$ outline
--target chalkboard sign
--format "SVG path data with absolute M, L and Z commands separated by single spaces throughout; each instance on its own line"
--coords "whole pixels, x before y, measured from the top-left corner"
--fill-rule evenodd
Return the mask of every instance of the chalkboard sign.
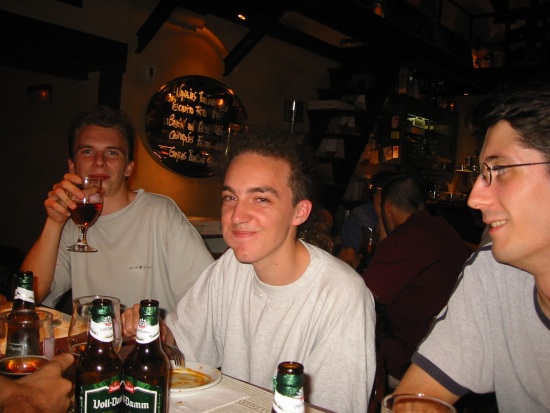
M 247 117 L 244 107 L 233 91 L 214 79 L 201 76 L 184 76 L 173 80 L 163 85 L 150 101 L 146 113 L 146 131 L 149 148 L 154 158 L 162 165 L 170 170 L 183 176 L 199 178 L 212 176 L 218 173 L 222 159 L 226 154 L 230 138 L 240 129 L 246 125 Z

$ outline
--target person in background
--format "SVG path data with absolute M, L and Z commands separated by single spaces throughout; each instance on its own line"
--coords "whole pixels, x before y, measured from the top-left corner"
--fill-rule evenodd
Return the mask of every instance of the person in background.
M 0 413 L 63 413 L 67 412 L 70 405 L 73 388 L 72 382 L 62 376 L 63 372 L 72 365 L 74 358 L 70 353 L 64 353 L 57 356 L 38 370 L 22 378 L 15 380 L 0 376 Z
M 481 210 L 492 244 L 482 246 L 466 263 L 458 284 L 446 307 L 436 319 L 432 330 L 412 357 L 412 364 L 395 393 L 425 393 L 452 403 L 469 392 L 482 393 L 495 392 L 499 412 L 550 412 L 550 208 L 550 87 L 545 84 L 500 92 L 481 104 L 474 119 L 485 140 L 480 156 L 480 172 L 468 199 L 468 206 Z
M 74 297 L 99 294 L 119 297 L 123 305 L 129 306 L 145 297 L 158 300 L 165 311 L 171 310 L 213 259 L 201 237 L 174 202 L 167 197 L 139 190 L 131 191 L 127 182 L 134 168 L 134 149 L 135 133 L 131 121 L 122 111 L 100 106 L 80 116 L 72 123 L 69 138 L 68 172 L 60 182 L 54 185 L 45 202 L 47 217 L 42 233 L 24 259 L 21 268 L 33 271 L 37 277 L 36 301 L 54 307 L 65 292 L 71 289 Z M 88 239 L 99 251 L 92 254 L 66 251 L 77 239 L 77 227 L 69 217 L 76 205 L 68 195 L 83 196 L 76 185 L 82 182 L 83 175 L 102 179 L 104 202 L 101 216 L 88 232 Z
M 376 242 L 386 237 L 383 226 L 379 225 L 380 195 L 381 188 L 386 180 L 392 176 L 393 172 L 386 170 L 381 170 L 374 175 L 368 187 L 368 191 L 369 197 L 368 201 L 358 206 L 352 210 L 342 226 L 341 243 L 340 249 L 337 256 L 354 268 L 357 269 L 362 259 L 361 250 L 364 240 L 364 232 L 366 228 L 370 227 L 375 234 Z
M 304 365 L 307 378 L 306 401 L 331 410 L 341 412 L 366 412 L 376 366 L 374 334 L 375 316 L 373 298 L 360 276 L 349 266 L 329 253 L 299 238 L 303 226 L 312 225 L 311 209 L 316 198 L 314 190 L 316 179 L 312 153 L 293 135 L 280 135 L 272 131 L 251 131 L 234 140 L 223 185 L 221 219 L 223 236 L 230 249 L 205 271 L 165 320 L 168 330 L 164 334 L 168 343 L 174 339 L 187 358 L 220 367 L 223 373 L 265 388 L 270 388 L 279 362 L 286 360 L 298 361 Z M 139 317 L 139 304 L 122 315 L 125 335 L 135 334 Z
M 395 387 L 410 364 L 410 358 L 418 344 L 426 334 L 433 319 L 446 304 L 469 253 L 465 244 L 453 227 L 440 217 L 433 216 L 426 210 L 427 192 L 424 182 L 412 173 L 400 173 L 390 178 L 383 186 L 381 192 L 381 221 L 388 235 L 378 246 L 363 276 L 366 284 L 372 292 L 383 313 L 383 317 L 380 321 L 384 328 L 379 328 L 378 350 L 384 357 L 389 378 L 389 387 Z

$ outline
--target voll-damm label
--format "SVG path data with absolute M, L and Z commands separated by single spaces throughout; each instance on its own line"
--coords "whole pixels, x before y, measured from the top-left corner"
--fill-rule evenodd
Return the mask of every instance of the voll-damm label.
M 164 399 L 163 392 L 164 390 L 162 386 L 157 386 L 142 382 L 131 377 L 125 376 L 124 385 L 124 398 L 125 412 L 143 412 L 160 413 L 164 412 L 164 404 L 168 402 Z
M 122 411 L 123 394 L 121 380 L 119 376 L 115 376 L 105 381 L 89 385 L 82 385 L 81 390 L 79 395 L 82 408 L 81 412 L 118 413 Z

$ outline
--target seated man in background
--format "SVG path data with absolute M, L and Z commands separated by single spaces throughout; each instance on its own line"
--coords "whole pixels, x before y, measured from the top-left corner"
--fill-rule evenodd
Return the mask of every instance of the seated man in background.
M 388 235 L 379 245 L 363 277 L 378 303 L 383 305 L 385 331 L 381 331 L 377 342 L 378 350 L 385 358 L 390 387 L 395 387 L 410 364 L 410 358 L 420 341 L 426 334 L 433 318 L 446 304 L 468 255 L 468 249 L 456 231 L 443 218 L 433 216 L 425 209 L 427 194 L 424 182 L 414 174 L 402 173 L 391 178 L 384 184 L 381 194 L 381 220 Z
M 307 377 L 306 401 L 331 410 L 341 412 L 366 412 L 376 366 L 374 337 L 375 313 L 372 295 L 357 272 L 337 258 L 300 238 L 302 233 L 312 237 L 315 224 L 303 232 L 303 226 L 310 224 L 316 179 L 312 154 L 295 135 L 281 136 L 265 131 L 255 134 L 249 131 L 234 141 L 223 185 L 221 219 L 223 236 L 230 249 L 205 271 L 165 321 L 171 333 L 167 333 L 166 341 L 175 340 L 188 358 L 221 367 L 222 373 L 270 389 L 279 361 L 292 360 L 303 363 Z M 139 305 L 135 305 L 133 311 L 127 310 L 123 317 L 125 335 L 135 334 L 139 317 Z
M 412 357 L 413 363 L 396 390 L 400 393 L 425 393 L 452 403 L 469 392 L 482 393 L 496 392 L 499 413 L 532 412 L 550 412 L 550 168 L 550 86 L 546 85 L 501 93 L 483 102 L 473 122 L 486 137 L 479 159 L 481 172 L 467 200 L 470 207 L 481 210 L 493 244 L 482 246 L 467 263 L 459 282 L 448 304 L 435 321 L 433 329 Z
M 129 306 L 145 297 L 159 300 L 162 310 L 170 311 L 213 259 L 201 237 L 174 202 L 167 197 L 139 190 L 131 191 L 127 182 L 134 168 L 134 150 L 135 132 L 130 120 L 123 112 L 104 107 L 98 107 L 78 117 L 72 124 L 69 136 L 69 171 L 61 182 L 54 185 L 45 202 L 47 217 L 42 233 L 25 258 L 21 269 L 33 271 L 37 277 L 36 300 L 53 307 L 65 292 L 71 289 L 74 297 L 99 294 L 119 297 L 122 305 Z M 84 175 L 102 179 L 103 207 L 100 218 L 88 229 L 88 241 L 99 250 L 94 253 L 69 252 L 66 248 L 74 243 L 78 237 L 77 227 L 69 217 L 76 204 L 69 196 L 73 194 L 80 197 L 84 194 L 76 185 L 81 183 Z
M 386 181 L 392 176 L 393 172 L 386 170 L 381 170 L 374 175 L 369 185 L 368 192 L 369 196 L 367 201 L 353 209 L 343 223 L 342 227 L 340 251 L 338 253 L 338 257 L 354 268 L 359 270 L 363 270 L 358 268 L 362 260 L 363 251 L 361 250 L 365 240 L 365 236 L 364 231 L 370 227 L 375 235 L 375 239 L 376 243 L 386 237 L 383 227 L 379 225 L 380 205 L 380 194 L 381 188 Z

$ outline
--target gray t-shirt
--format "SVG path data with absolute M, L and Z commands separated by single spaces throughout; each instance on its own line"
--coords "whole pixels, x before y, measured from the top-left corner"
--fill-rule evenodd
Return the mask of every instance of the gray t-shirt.
M 482 248 L 467 261 L 459 283 L 448 304 L 439 316 L 431 332 L 411 359 L 454 394 L 463 395 L 469 391 L 484 393 L 495 391 L 500 413 L 535 412 L 550 412 L 550 320 L 543 312 L 537 299 L 534 278 L 531 274 L 508 265 L 498 263 L 493 257 L 489 245 Z
M 50 295 L 43 302 L 47 305 L 54 305 L 64 292 L 72 288 L 73 297 L 99 294 L 120 297 L 122 305 L 129 307 L 143 299 L 148 298 L 159 300 L 161 308 L 167 311 L 171 310 L 213 259 L 200 235 L 173 201 L 167 197 L 139 190 L 137 196 L 132 203 L 117 212 L 101 217 L 88 231 L 87 239 L 90 244 L 99 250 L 94 253 L 67 252 L 66 247 L 73 244 L 78 238 L 78 229 L 70 218 L 64 227 L 58 252 L 56 269 Z
M 376 366 L 374 332 L 375 326 L 375 314 L 373 297 L 360 276 L 346 264 L 317 247 L 305 243 L 310 255 L 310 265 L 297 281 L 285 286 L 273 286 L 260 282 L 252 265 L 238 263 L 232 250 L 228 251 L 205 271 L 165 321 L 174 334 L 178 345 L 190 360 L 196 360 L 222 369 L 222 373 L 272 390 L 272 378 L 280 361 L 293 360 L 304 364 L 309 397 L 306 401 L 337 412 L 365 412 L 373 382 Z

